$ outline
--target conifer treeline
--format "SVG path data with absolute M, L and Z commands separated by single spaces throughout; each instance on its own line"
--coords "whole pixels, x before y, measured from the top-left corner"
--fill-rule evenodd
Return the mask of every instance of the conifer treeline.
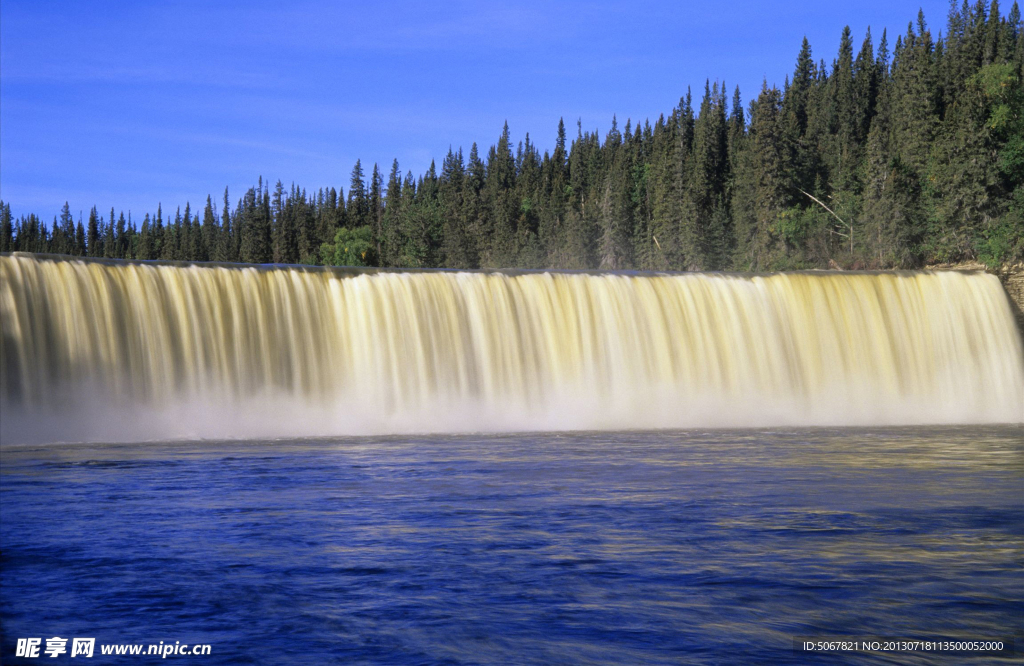
M 945 34 L 934 38 L 921 14 L 891 48 L 884 32 L 876 50 L 870 31 L 856 51 L 848 28 L 843 30 L 839 51 L 831 66 L 815 61 L 805 38 L 793 73 L 781 90 L 765 86 L 745 111 L 737 88 L 730 103 L 724 85 L 706 84 L 696 110 L 689 91 L 673 111 L 655 122 L 619 127 L 615 119 L 604 138 L 578 127 L 571 144 L 561 121 L 554 150 L 542 154 L 529 138 L 513 147 L 507 125 L 488 153 L 449 151 L 438 171 L 433 163 L 423 176 L 403 175 L 396 160 L 387 175 L 374 166 L 368 178 L 357 161 L 346 194 L 331 187 L 314 192 L 260 182 L 231 207 L 226 189 L 222 203 L 208 198 L 202 210 L 186 207 L 167 217 L 160 207 L 139 222 L 113 210 L 105 217 L 94 208 L 86 221 L 75 221 L 67 205 L 51 226 L 30 215 L 12 221 L 9 204 L 0 204 L 0 251 L 46 252 L 116 258 L 464 268 L 491 267 L 692 270 L 726 269 L 755 270 L 819 267 L 913 267 L 937 261 L 981 260 L 991 264 L 1024 259 L 1024 28 L 1016 1 L 1004 18 L 995 0 L 951 10 Z

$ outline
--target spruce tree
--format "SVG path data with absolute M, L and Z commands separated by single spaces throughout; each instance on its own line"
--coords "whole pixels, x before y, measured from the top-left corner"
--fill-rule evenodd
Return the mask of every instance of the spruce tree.
M 185 212 L 180 227 L 180 233 L 178 255 L 178 259 L 184 261 L 192 261 L 195 259 L 191 256 L 192 242 L 192 221 L 190 204 L 187 201 Z
M 0 199 L 0 252 L 5 253 L 11 252 L 15 250 L 14 240 L 14 231 L 11 212 L 9 204 L 6 204 Z
M 417 184 L 411 172 L 407 172 L 403 182 L 399 215 L 402 244 L 398 254 L 398 265 L 404 267 L 422 267 L 427 256 L 428 248 L 427 232 L 421 212 L 422 197 L 418 197 Z
M 220 240 L 218 247 L 217 261 L 229 262 L 238 260 L 236 239 L 237 231 L 233 226 L 230 212 L 229 195 L 228 187 L 225 187 L 221 217 Z
M 550 158 L 545 161 L 543 190 L 547 198 L 538 223 L 538 233 L 540 241 L 547 252 L 547 266 L 558 265 L 557 255 L 563 249 L 565 232 L 565 217 L 568 206 L 568 191 L 569 183 L 568 160 L 566 148 L 566 134 L 564 120 L 560 119 L 558 125 L 556 143 Z
M 260 185 L 256 188 L 250 188 L 244 197 L 238 216 L 238 226 L 240 227 L 241 243 L 239 251 L 239 257 L 242 262 L 261 264 L 271 262 L 273 258 L 272 247 L 269 193 L 262 191 L 262 179 Z
M 372 229 L 373 243 L 375 247 L 374 254 L 375 265 L 380 265 L 383 251 L 383 206 L 382 177 L 378 165 L 374 163 L 368 200 L 369 212 L 368 222 Z
M 752 209 L 748 213 L 754 217 L 743 226 L 745 237 L 737 238 L 738 246 L 743 253 L 742 263 L 754 270 L 764 270 L 770 267 L 777 258 L 778 248 L 777 222 L 782 212 L 793 204 L 793 194 L 789 186 L 792 163 L 792 148 L 782 120 L 781 93 L 777 88 L 765 86 L 752 108 L 749 132 L 749 160 L 746 166 L 753 171 Z
M 442 253 L 444 266 L 448 268 L 465 268 L 474 265 L 473 251 L 475 243 L 469 232 L 466 218 L 465 193 L 465 170 L 461 150 L 456 154 L 450 147 L 442 166 L 437 195 L 439 212 L 443 227 Z
M 516 163 L 516 175 L 513 198 L 518 207 L 515 224 L 516 234 L 515 243 L 516 253 L 515 266 L 526 268 L 543 268 L 545 263 L 545 254 L 538 237 L 542 179 L 541 159 L 527 132 L 518 152 Z
M 203 218 L 201 229 L 201 243 L 198 249 L 199 255 L 196 260 L 199 261 L 208 261 L 215 260 L 219 245 L 217 221 L 212 202 L 212 196 L 208 195 L 207 201 L 204 209 Z
M 469 250 L 469 257 L 470 263 L 466 268 L 478 268 L 481 264 L 481 254 L 485 251 L 486 237 L 483 231 L 486 227 L 484 217 L 486 213 L 483 198 L 483 193 L 486 176 L 486 168 L 479 155 L 477 144 L 473 142 L 466 168 L 464 186 L 464 216 L 467 232 L 472 240 Z
M 361 166 L 361 162 L 358 158 L 351 174 L 350 187 L 346 209 L 346 218 L 344 225 L 350 228 L 362 227 L 369 224 L 369 207 L 363 170 Z
M 93 257 L 104 256 L 100 245 L 99 224 L 99 218 L 96 207 L 93 206 L 90 212 L 86 236 L 87 255 Z
M 76 225 L 75 234 L 75 241 L 73 254 L 76 256 L 86 256 L 86 250 L 85 229 L 80 218 Z
M 511 149 L 511 143 L 507 120 L 497 144 L 489 152 L 487 163 L 487 175 L 483 193 L 484 205 L 488 215 L 489 228 L 485 232 L 488 242 L 485 247 L 482 263 L 490 268 L 514 267 L 517 253 L 515 224 L 517 217 L 517 207 L 513 194 L 515 183 L 515 164 Z
M 114 244 L 115 248 L 114 257 L 122 259 L 127 257 L 128 244 L 127 233 L 127 221 L 122 210 L 119 215 L 117 223 L 114 229 Z
M 706 87 L 695 126 L 685 201 L 683 236 L 681 240 L 687 270 L 719 269 L 726 267 L 732 244 L 726 199 L 726 184 L 729 179 L 728 132 L 724 91 L 719 92 L 717 82 L 713 88 Z
M 158 203 L 158 207 L 152 230 L 153 240 L 153 259 L 159 259 L 163 253 L 163 248 L 165 241 L 165 230 L 162 217 L 162 204 Z
M 54 237 L 55 241 L 54 246 L 50 251 L 61 254 L 73 254 L 74 248 L 74 238 L 75 234 L 74 221 L 68 202 L 65 203 L 62 209 L 59 224 L 55 219 L 54 224 Z
M 631 162 L 629 153 L 625 150 L 618 150 L 612 158 L 612 164 L 604 180 L 602 196 L 599 206 L 600 241 L 599 248 L 599 269 L 622 270 L 633 267 L 632 245 L 633 215 L 631 196 Z M 608 141 L 615 141 L 614 136 Z
M 136 258 L 142 260 L 150 260 L 154 258 L 153 241 L 151 230 L 150 216 L 147 212 L 144 217 L 140 230 L 138 241 L 138 246 Z
M 382 243 L 381 266 L 401 266 L 400 260 L 404 243 L 401 215 L 403 209 L 402 194 L 402 177 L 397 159 L 394 159 L 390 172 L 386 192 L 386 197 L 382 223 Z
M 894 148 L 901 160 L 917 173 L 924 173 L 934 137 L 939 125 L 937 79 L 933 58 L 934 46 L 929 32 L 915 33 L 911 25 L 892 67 L 892 113 Z M 922 18 L 919 25 L 924 26 Z

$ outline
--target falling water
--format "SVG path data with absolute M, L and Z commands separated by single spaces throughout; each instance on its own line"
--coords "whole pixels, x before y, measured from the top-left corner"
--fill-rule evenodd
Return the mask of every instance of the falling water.
M 271 436 L 498 430 L 624 429 L 678 427 L 1024 422 L 1024 353 L 1006 295 L 995 276 L 964 272 L 729 274 L 593 274 L 546 272 L 398 272 L 157 264 L 59 259 L 17 254 L 0 257 L 0 386 L 5 440 Z

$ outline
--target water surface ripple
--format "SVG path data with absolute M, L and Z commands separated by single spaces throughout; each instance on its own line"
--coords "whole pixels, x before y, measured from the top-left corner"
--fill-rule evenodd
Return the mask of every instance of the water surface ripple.
M 176 658 L 195 663 L 577 664 L 807 662 L 791 650 L 793 635 L 1024 638 L 1024 437 L 1020 426 L 643 432 L 438 436 L 256 442 L 209 442 L 7 447 L 0 450 L 0 578 L 3 662 L 12 664 L 16 637 L 95 636 L 98 643 L 210 643 L 211 656 Z M 933 663 L 936 657 L 882 659 L 851 655 L 851 663 Z

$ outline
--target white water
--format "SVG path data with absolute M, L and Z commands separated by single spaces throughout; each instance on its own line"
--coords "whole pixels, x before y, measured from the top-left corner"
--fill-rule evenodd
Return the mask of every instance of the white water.
M 707 274 L 639 275 L 550 273 L 350 272 L 93 262 L 14 255 L 0 257 L 0 392 L 3 441 L 104 440 L 192 437 L 267 437 L 487 430 L 623 429 L 677 427 L 1024 422 L 1024 353 L 1006 296 L 996 278 L 982 273 L 928 272 L 892 274 L 812 273 L 747 276 Z

